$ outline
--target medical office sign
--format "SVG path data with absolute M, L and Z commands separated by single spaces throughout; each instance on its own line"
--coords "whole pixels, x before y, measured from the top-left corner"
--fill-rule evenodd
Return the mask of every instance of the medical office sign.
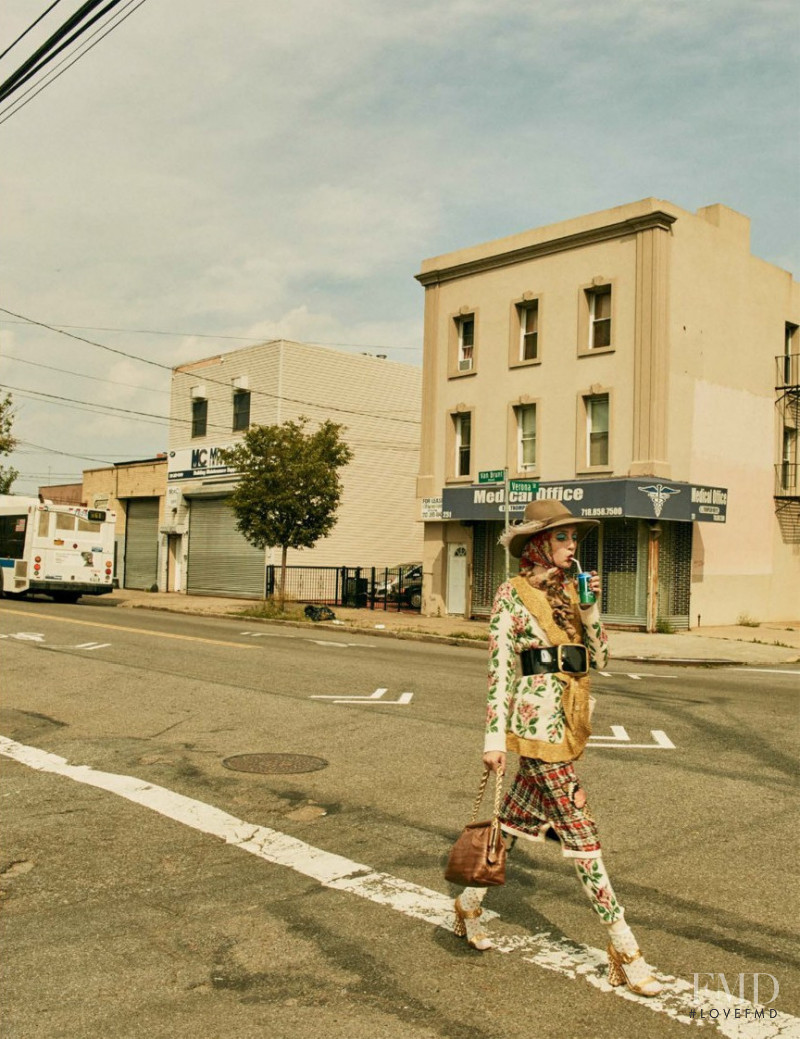
M 183 449 L 169 452 L 168 461 L 168 481 L 228 475 L 237 472 L 233 467 L 225 465 L 220 456 L 223 451 L 231 449 L 234 445 L 229 445 L 208 446 Z
M 538 492 L 509 491 L 509 512 L 513 521 L 519 521 L 526 505 L 533 500 L 553 499 L 563 502 L 577 518 L 635 518 L 693 522 L 726 522 L 728 491 L 723 488 L 689 484 L 645 477 L 636 479 L 621 479 L 540 483 Z M 444 488 L 442 495 L 442 520 L 503 520 L 505 513 L 505 493 L 503 487 L 484 486 Z

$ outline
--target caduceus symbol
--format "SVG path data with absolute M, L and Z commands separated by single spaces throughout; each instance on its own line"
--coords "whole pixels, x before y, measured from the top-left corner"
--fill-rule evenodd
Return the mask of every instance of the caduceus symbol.
M 638 487 L 638 489 L 646 494 L 652 502 L 656 518 L 660 517 L 664 504 L 673 495 L 680 493 L 680 489 L 673 488 L 667 485 L 658 484 Z

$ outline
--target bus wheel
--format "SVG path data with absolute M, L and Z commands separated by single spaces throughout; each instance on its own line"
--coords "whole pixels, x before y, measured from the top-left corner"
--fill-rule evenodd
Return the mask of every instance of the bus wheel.
M 80 593 L 70 592 L 53 592 L 52 596 L 55 602 L 75 604 L 80 597 Z

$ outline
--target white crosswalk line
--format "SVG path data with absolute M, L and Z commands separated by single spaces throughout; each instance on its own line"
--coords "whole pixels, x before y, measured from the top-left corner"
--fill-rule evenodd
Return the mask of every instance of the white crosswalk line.
M 350 893 L 439 928 L 452 930 L 454 923 L 452 896 L 370 868 L 340 855 L 317 848 L 287 834 L 237 818 L 216 807 L 134 777 L 97 771 L 90 766 L 71 765 L 63 758 L 0 736 L 0 753 L 32 769 L 61 776 L 114 794 L 201 833 L 219 838 L 230 846 L 317 881 L 323 886 Z M 724 1014 L 731 1011 L 730 995 L 703 988 L 696 993 L 689 981 L 659 975 L 668 986 L 660 995 L 646 999 L 630 993 L 625 986 L 612 989 L 602 968 L 607 959 L 603 950 L 556 938 L 547 932 L 496 937 L 497 952 L 521 955 L 523 959 L 573 982 L 584 982 L 601 991 L 638 1004 L 642 1012 L 662 1013 L 673 1022 L 690 1026 L 705 1023 L 716 1026 L 723 1036 L 736 1035 L 737 1039 L 761 1039 L 799 1034 L 800 1019 L 778 1010 L 768 1022 L 754 1020 L 754 1005 L 740 998 L 734 1001 L 740 1012 L 735 1033 L 729 1030 Z M 498 914 L 485 910 L 484 919 L 496 918 Z M 696 1015 L 704 1010 L 703 1022 Z

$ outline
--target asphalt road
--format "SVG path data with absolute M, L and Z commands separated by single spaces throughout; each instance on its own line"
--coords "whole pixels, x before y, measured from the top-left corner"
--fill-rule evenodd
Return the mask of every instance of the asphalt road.
M 475 953 L 418 907 L 451 892 L 441 875 L 449 847 L 468 815 L 479 776 L 486 651 L 163 613 L 5 601 L 0 604 L 0 649 L 3 671 L 1 736 L 75 764 L 140 781 L 137 804 L 121 791 L 88 785 L 85 773 L 59 774 L 2 756 L 2 837 L 3 1031 L 6 1037 L 287 1037 L 478 1037 L 660 1037 L 686 1034 L 675 1005 L 652 1006 L 608 992 L 588 950 L 603 948 L 605 934 L 558 849 L 514 850 L 507 885 L 490 893 L 485 904 L 500 915 L 491 925 L 508 952 Z M 611 662 L 608 674 L 595 676 L 595 738 L 578 768 L 600 827 L 608 871 L 649 962 L 691 984 L 694 973 L 724 978 L 752 1001 L 753 973 L 762 974 L 762 1001 L 773 993 L 767 974 L 777 977 L 781 991 L 770 1007 L 798 1016 L 796 820 L 790 789 L 797 769 L 799 671 L 648 666 Z M 327 763 L 317 771 L 286 775 L 231 771 L 223 762 L 242 754 L 311 755 Z M 272 837 L 253 854 L 215 837 L 213 809 L 303 843 L 284 847 Z M 184 796 L 171 817 L 156 805 L 162 788 Z M 337 864 L 342 881 L 320 882 L 319 875 Z M 370 889 L 369 870 L 383 875 Z

